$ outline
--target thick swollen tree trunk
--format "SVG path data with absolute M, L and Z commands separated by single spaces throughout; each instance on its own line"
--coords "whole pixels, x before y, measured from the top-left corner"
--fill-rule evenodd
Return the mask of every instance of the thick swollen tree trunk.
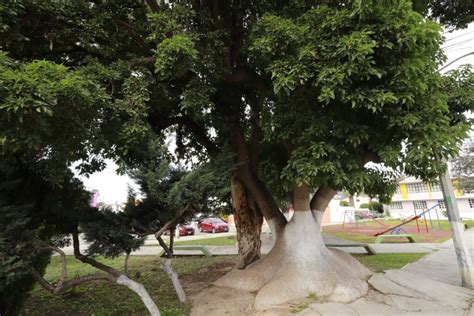
M 257 293 L 254 304 L 257 309 L 265 309 L 291 300 L 305 297 L 312 294 L 323 300 L 347 303 L 365 295 L 368 290 L 367 280 L 371 272 L 363 266 L 349 254 L 341 251 L 326 248 L 321 233 L 320 226 L 316 218 L 323 212 L 319 210 L 311 210 L 308 188 L 303 186 L 294 189 L 294 202 L 295 214 L 282 231 L 281 230 L 274 246 L 268 255 L 243 270 L 233 270 L 215 283 L 218 286 L 230 287 Z M 329 196 L 321 193 L 320 201 Z M 324 205 L 315 201 L 312 205 Z
M 232 181 L 232 198 L 237 234 L 239 257 L 236 267 L 239 269 L 243 269 L 260 258 L 261 241 L 260 237 L 263 220 L 263 217 L 256 204 L 252 202 L 243 185 L 238 179 L 234 178 Z

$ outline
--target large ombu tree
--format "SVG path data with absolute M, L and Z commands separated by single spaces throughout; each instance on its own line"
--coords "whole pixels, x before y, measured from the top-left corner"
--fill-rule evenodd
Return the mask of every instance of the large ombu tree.
M 260 227 L 264 215 L 276 235 L 276 245 L 266 258 L 242 271 L 236 271 L 221 280 L 221 284 L 258 291 L 256 306 L 262 307 L 311 293 L 337 301 L 350 301 L 367 292 L 366 273 L 351 257 L 325 249 L 317 219 L 337 190 L 364 191 L 383 195 L 388 192 L 395 171 L 430 178 L 443 168 L 432 159 L 433 152 L 444 157 L 455 152 L 460 139 L 465 135 L 466 128 L 463 119 L 454 126 L 440 86 L 442 81 L 435 69 L 441 61 L 439 27 L 417 15 L 405 1 L 387 1 L 383 6 L 359 1 L 176 1 L 159 2 L 148 0 L 143 3 L 133 1 L 81 2 L 56 2 L 40 5 L 27 1 L 13 4 L 1 15 L 10 27 L 2 31 L 3 39 L 1 49 L 9 51 L 13 58 L 24 60 L 43 58 L 75 67 L 87 67 L 85 75 L 101 82 L 108 93 L 113 110 L 100 112 L 111 122 L 126 121 L 115 140 L 114 154 L 126 157 L 130 149 L 124 145 L 146 134 L 147 128 L 159 134 L 175 131 L 180 157 L 207 160 L 230 148 L 234 153 L 238 167 L 232 177 L 233 202 L 237 217 L 240 258 L 239 267 L 244 268 L 259 257 Z M 279 209 L 278 203 L 290 197 L 297 211 L 289 224 Z M 384 168 L 365 168 L 367 162 L 384 163 Z
M 275 95 L 269 96 L 262 110 L 263 142 L 282 145 L 287 158 L 286 162 L 266 160 L 266 170 L 277 170 L 277 174 L 263 173 L 262 178 L 269 177 L 275 188 L 277 178 L 291 193 L 296 215 L 287 223 L 277 226 L 277 243 L 267 257 L 243 271 L 234 271 L 221 280 L 220 284 L 258 292 L 255 306 L 262 308 L 312 293 L 334 301 L 349 302 L 366 293 L 365 272 L 359 271 L 354 260 L 326 248 L 320 235 L 319 220 L 328 204 L 338 190 L 376 194 L 386 199 L 393 189 L 393 182 L 398 172 L 425 178 L 435 178 L 445 166 L 435 162 L 434 155 L 446 157 L 455 153 L 469 126 L 458 114 L 467 109 L 465 104 L 459 109 L 449 107 L 441 88 L 445 81 L 436 71 L 443 58 L 439 50 L 440 30 L 437 24 L 425 20 L 406 3 L 401 2 L 395 6 L 366 5 L 335 7 L 321 6 L 296 15 L 290 9 L 285 14 L 264 16 L 257 24 L 251 36 L 250 55 L 262 74 L 270 74 Z

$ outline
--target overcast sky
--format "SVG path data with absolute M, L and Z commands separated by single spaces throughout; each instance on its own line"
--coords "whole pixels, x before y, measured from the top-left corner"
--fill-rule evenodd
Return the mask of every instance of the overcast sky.
M 132 179 L 127 176 L 123 176 L 117 175 L 115 171 L 117 167 L 113 161 L 108 161 L 106 169 L 92 175 L 88 178 L 80 177 L 83 181 L 86 188 L 90 190 L 95 189 L 99 190 L 99 202 L 103 202 L 109 204 L 121 203 L 125 201 L 127 196 L 127 185 L 137 188 Z M 448 58 L 447 64 L 459 57 L 474 51 L 474 23 L 472 23 L 466 29 L 444 34 L 446 41 L 443 46 Z M 474 64 L 474 55 L 470 55 L 454 63 L 442 71 L 445 72 L 454 69 L 464 64 Z

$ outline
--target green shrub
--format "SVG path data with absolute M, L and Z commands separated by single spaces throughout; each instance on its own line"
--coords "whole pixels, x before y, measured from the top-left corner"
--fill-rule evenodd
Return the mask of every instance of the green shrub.
M 384 211 L 383 206 L 383 204 L 379 202 L 374 201 L 369 203 L 364 203 L 360 204 L 359 208 L 364 208 L 381 213 L 385 212 Z
M 350 206 L 349 202 L 343 200 L 341 201 L 340 201 L 339 205 L 342 206 Z
M 359 207 L 359 208 L 370 209 L 370 204 L 368 203 L 361 203 Z

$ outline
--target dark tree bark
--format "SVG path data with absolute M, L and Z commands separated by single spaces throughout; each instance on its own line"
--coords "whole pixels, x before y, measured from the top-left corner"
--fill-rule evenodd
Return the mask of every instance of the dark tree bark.
M 239 260 L 236 266 L 239 269 L 243 269 L 260 258 L 261 242 L 260 235 L 263 222 L 263 216 L 255 203 L 250 203 L 252 202 L 243 185 L 239 179 L 235 178 L 232 181 L 232 198 L 234 213 L 234 217 L 236 225 L 239 255 Z
M 239 164 L 237 168 L 236 176 L 241 182 L 250 196 L 254 201 L 260 211 L 265 218 L 276 238 L 283 230 L 287 222 L 286 218 L 284 216 L 280 211 L 276 202 L 266 186 L 258 177 L 252 165 L 251 159 L 245 139 L 239 127 L 233 127 L 231 138 L 230 140 L 231 148 L 236 155 L 237 160 Z

